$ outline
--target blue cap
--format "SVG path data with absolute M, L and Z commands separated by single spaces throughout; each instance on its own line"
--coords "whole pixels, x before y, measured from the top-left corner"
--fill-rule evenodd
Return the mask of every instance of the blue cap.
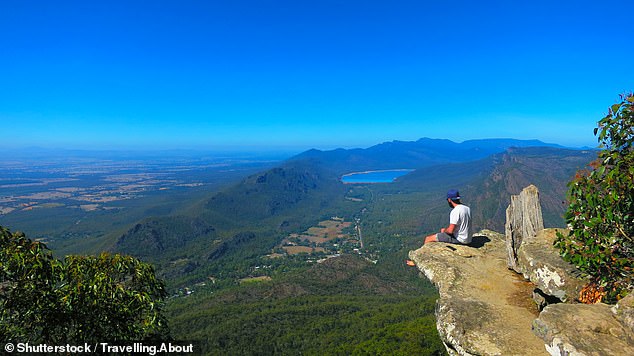
M 458 200 L 460 199 L 460 195 L 458 190 L 454 189 L 452 189 L 447 192 L 447 198 L 453 200 Z

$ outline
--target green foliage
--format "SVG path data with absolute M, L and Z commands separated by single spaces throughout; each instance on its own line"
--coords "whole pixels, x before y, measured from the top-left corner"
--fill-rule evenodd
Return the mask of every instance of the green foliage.
M 169 333 L 161 307 L 161 301 L 165 296 L 163 282 L 155 278 L 152 266 L 141 262 L 129 256 L 102 254 L 96 257 L 70 256 L 62 261 L 55 259 L 43 243 L 32 241 L 19 232 L 14 234 L 0 226 L 0 340 L 40 343 L 125 341 L 137 341 L 150 338 L 167 338 Z
M 625 295 L 633 289 L 632 269 L 634 265 L 634 139 L 634 95 L 623 96 L 620 103 L 612 105 L 607 116 L 600 120 L 595 131 L 602 148 L 596 161 L 592 162 L 590 171 L 580 171 L 569 184 L 569 197 L 570 205 L 565 216 L 572 229 L 568 237 L 560 234 L 556 242 L 564 258 L 592 276 L 597 284 L 607 292 L 607 301 L 611 302 Z
M 163 283 L 155 277 L 153 267 L 130 256 L 103 253 L 98 256 L 69 256 L 64 260 L 63 282 L 56 292 L 61 298 L 67 321 L 67 336 L 78 341 L 93 340 L 137 341 L 150 337 L 167 336 L 166 321 L 162 314 L 160 302 L 166 295 Z
M 211 295 L 202 293 L 183 298 L 172 299 L 167 308 L 173 325 L 175 338 L 192 341 L 199 345 L 201 353 L 222 355 L 301 354 L 315 355 L 332 354 L 362 354 L 391 355 L 396 354 L 437 355 L 444 354 L 444 348 L 436 330 L 434 314 L 436 294 L 432 292 L 433 287 L 420 278 L 415 270 L 405 268 L 401 262 L 391 266 L 399 269 L 400 274 L 386 271 L 389 266 L 378 266 L 356 256 L 343 255 L 313 266 L 307 271 L 293 272 L 272 281 L 246 285 L 222 291 Z
M 358 354 L 387 355 L 401 354 L 422 355 L 442 355 L 444 348 L 438 337 L 433 313 L 435 301 L 431 298 L 411 297 L 398 299 L 373 296 L 304 296 L 275 301 L 261 301 L 229 305 L 217 305 L 196 313 L 189 311 L 175 317 L 175 322 L 181 324 L 182 337 L 194 338 L 204 354 L 231 355 L 288 354 L 326 355 L 339 354 L 343 355 Z
M 56 320 L 62 319 L 62 315 L 58 311 L 57 306 L 58 302 L 53 292 L 61 282 L 61 274 L 62 266 L 60 262 L 52 257 L 51 253 L 44 244 L 30 240 L 21 233 L 14 234 L 0 226 L 0 337 L 1 341 L 17 340 L 53 340 L 54 336 L 48 326 L 54 325 Z

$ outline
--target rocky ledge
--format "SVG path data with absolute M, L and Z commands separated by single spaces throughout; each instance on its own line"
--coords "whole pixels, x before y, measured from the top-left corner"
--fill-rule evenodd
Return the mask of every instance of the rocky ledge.
M 476 235 L 471 246 L 437 243 L 428 244 L 408 254 L 424 275 L 438 287 L 440 297 L 436 307 L 437 328 L 449 354 L 456 355 L 634 355 L 634 295 L 629 296 L 613 306 L 600 303 L 590 305 L 577 303 L 580 291 L 587 282 L 575 268 L 561 259 L 553 245 L 557 229 L 547 229 L 526 233 L 532 229 L 521 225 L 524 220 L 533 227 L 541 220 L 537 190 L 533 185 L 511 200 L 514 208 L 507 210 L 507 219 L 512 219 L 512 224 L 507 223 L 506 236 L 486 230 Z
M 533 290 L 533 286 L 516 273 L 508 270 L 506 256 L 507 252 L 503 235 L 492 231 L 483 231 L 473 239 L 480 247 L 476 248 L 468 246 L 439 243 L 428 244 L 417 250 L 411 251 L 409 255 L 423 273 L 437 286 L 440 296 L 436 307 L 437 329 L 450 355 L 547 355 L 543 340 L 531 333 L 531 323 L 538 315 L 538 310 L 530 296 Z

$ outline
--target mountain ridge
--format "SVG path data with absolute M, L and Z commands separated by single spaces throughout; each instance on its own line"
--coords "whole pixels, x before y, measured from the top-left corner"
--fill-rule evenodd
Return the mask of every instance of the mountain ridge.
M 534 140 L 521 140 L 504 138 L 469 140 L 459 143 L 446 139 L 421 138 L 416 141 L 391 141 L 378 144 L 365 149 L 356 148 L 347 150 L 341 148 L 324 151 L 313 149 L 304 152 L 290 158 L 289 161 L 309 158 L 327 162 L 329 166 L 340 174 L 349 173 L 351 169 L 356 170 L 410 168 L 414 169 L 437 164 L 477 160 L 513 147 L 531 147 L 535 146 L 546 147 L 565 148 L 560 145 Z

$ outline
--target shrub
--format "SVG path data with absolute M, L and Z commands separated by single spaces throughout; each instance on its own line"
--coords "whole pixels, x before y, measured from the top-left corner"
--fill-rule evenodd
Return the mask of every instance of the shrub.
M 55 259 L 45 244 L 31 240 L 21 233 L 13 233 L 0 226 L 0 342 L 15 341 L 37 343 L 90 342 L 126 342 L 169 338 L 169 333 L 160 303 L 166 295 L 163 282 L 156 278 L 152 266 L 129 256 L 104 254 L 97 256 L 69 256 L 63 261 Z
M 568 197 L 570 205 L 564 217 L 572 229 L 568 235 L 559 234 L 555 244 L 559 249 L 564 259 L 572 263 L 592 277 L 595 287 L 604 290 L 606 302 L 614 302 L 627 294 L 633 287 L 632 270 L 634 263 L 634 119 L 634 95 L 621 95 L 621 102 L 611 106 L 608 115 L 598 122 L 598 126 L 594 132 L 598 137 L 601 149 L 596 160 L 590 164 L 590 169 L 579 171 L 569 184 Z

